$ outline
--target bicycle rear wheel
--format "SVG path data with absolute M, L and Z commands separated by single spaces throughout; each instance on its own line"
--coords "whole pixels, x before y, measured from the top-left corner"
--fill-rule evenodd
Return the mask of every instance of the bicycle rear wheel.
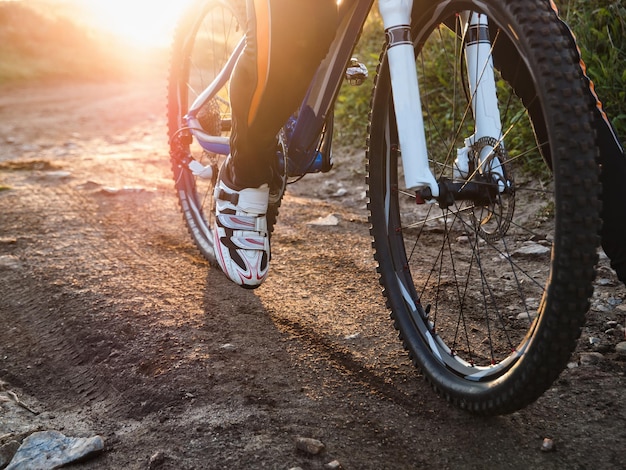
M 403 175 L 386 54 L 382 55 L 372 101 L 368 158 L 369 210 L 378 270 L 392 318 L 409 355 L 435 389 L 454 404 L 476 413 L 489 415 L 513 412 L 536 400 L 553 382 L 566 365 L 579 337 L 591 295 L 598 240 L 598 173 L 590 110 L 574 45 L 547 2 L 449 0 L 415 6 L 412 30 L 424 115 L 429 160 L 435 177 L 464 185 L 497 187 L 500 180 L 507 189 L 449 205 L 417 204 L 416 194 L 403 186 Z M 503 135 L 471 140 L 474 127 L 471 98 L 467 85 L 464 49 L 465 33 L 460 26 L 460 14 L 469 10 L 488 15 Z M 477 155 L 489 146 L 504 165 L 504 178 L 480 166 Z M 458 148 L 469 151 L 469 170 L 462 175 L 452 171 Z M 477 64 L 483 74 L 493 72 Z
M 213 242 L 213 228 L 215 207 L 214 190 L 218 174 L 229 153 L 229 139 L 231 130 L 230 75 L 245 36 L 246 9 L 244 0 L 200 0 L 194 2 L 181 19 L 175 33 L 168 87 L 168 107 L 167 111 L 170 157 L 176 190 L 185 223 L 192 238 L 201 252 L 211 263 L 216 264 Z M 284 187 L 272 188 L 267 216 L 270 233 L 275 223 Z M 210 84 L 214 84 L 212 93 L 206 96 L 199 110 L 191 112 L 195 101 Z M 211 137 L 216 143 L 206 146 Z M 200 144 L 199 135 L 204 144 Z M 278 149 L 284 154 L 284 149 Z
M 199 250 L 211 262 L 215 262 L 212 229 L 215 207 L 213 193 L 218 173 L 227 156 L 227 152 L 213 152 L 204 149 L 193 136 L 188 113 L 194 101 L 222 71 L 245 31 L 241 24 L 242 13 L 233 8 L 234 2 L 215 0 L 204 0 L 193 3 L 179 22 L 175 35 L 168 87 L 168 107 L 167 111 L 170 155 L 176 191 L 186 226 Z M 202 131 L 209 135 L 226 137 L 230 135 L 231 112 L 230 107 L 229 80 L 228 75 L 202 107 L 197 117 Z M 204 177 L 195 176 L 189 166 L 194 160 L 207 170 Z

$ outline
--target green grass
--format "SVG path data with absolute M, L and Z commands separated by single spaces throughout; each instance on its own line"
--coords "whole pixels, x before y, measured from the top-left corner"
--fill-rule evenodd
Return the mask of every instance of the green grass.
M 561 0 L 556 2 L 561 10 L 561 15 L 571 27 L 577 38 L 583 59 L 586 64 L 589 77 L 594 81 L 598 95 L 621 140 L 626 139 L 626 4 L 621 0 Z

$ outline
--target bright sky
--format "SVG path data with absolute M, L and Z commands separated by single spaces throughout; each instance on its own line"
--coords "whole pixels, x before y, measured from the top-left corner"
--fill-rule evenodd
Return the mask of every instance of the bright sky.
M 85 21 L 97 28 L 106 30 L 137 46 L 166 46 L 171 45 L 173 30 L 177 20 L 190 0 L 73 0 L 87 17 Z

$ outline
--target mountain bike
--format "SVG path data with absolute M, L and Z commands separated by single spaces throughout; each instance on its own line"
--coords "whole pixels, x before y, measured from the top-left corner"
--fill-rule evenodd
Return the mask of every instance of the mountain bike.
M 368 125 L 367 156 L 368 206 L 377 270 L 393 323 L 409 356 L 437 392 L 453 404 L 477 414 L 492 415 L 517 411 L 539 398 L 564 369 L 576 345 L 588 309 L 598 245 L 598 174 L 595 139 L 591 126 L 591 111 L 575 44 L 549 3 L 543 0 L 452 0 L 430 1 L 380 0 L 382 53 L 375 77 Z M 214 214 L 213 190 L 219 170 L 229 152 L 231 123 L 229 77 L 245 45 L 245 5 L 241 0 L 197 0 L 181 20 L 175 37 L 168 92 L 168 119 L 171 161 L 177 194 L 187 228 L 202 254 L 214 264 L 212 225 Z M 271 232 L 286 187 L 309 173 L 329 171 L 332 166 L 333 109 L 344 78 L 358 82 L 365 78 L 360 64 L 352 58 L 353 50 L 375 1 L 371 0 L 344 0 L 338 3 L 340 20 L 336 37 L 325 60 L 321 64 L 303 102 L 276 136 L 275 180 L 272 185 L 268 221 Z

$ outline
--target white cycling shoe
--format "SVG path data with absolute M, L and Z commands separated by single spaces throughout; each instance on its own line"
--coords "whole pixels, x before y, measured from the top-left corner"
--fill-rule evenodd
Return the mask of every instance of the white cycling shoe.
M 218 264 L 226 276 L 235 283 L 245 288 L 253 289 L 259 286 L 267 277 L 269 268 L 270 248 L 266 216 L 269 197 L 269 187 L 266 183 L 258 188 L 248 188 L 238 191 L 230 188 L 225 179 L 222 171 L 215 189 L 216 214 L 214 226 L 215 252 Z

